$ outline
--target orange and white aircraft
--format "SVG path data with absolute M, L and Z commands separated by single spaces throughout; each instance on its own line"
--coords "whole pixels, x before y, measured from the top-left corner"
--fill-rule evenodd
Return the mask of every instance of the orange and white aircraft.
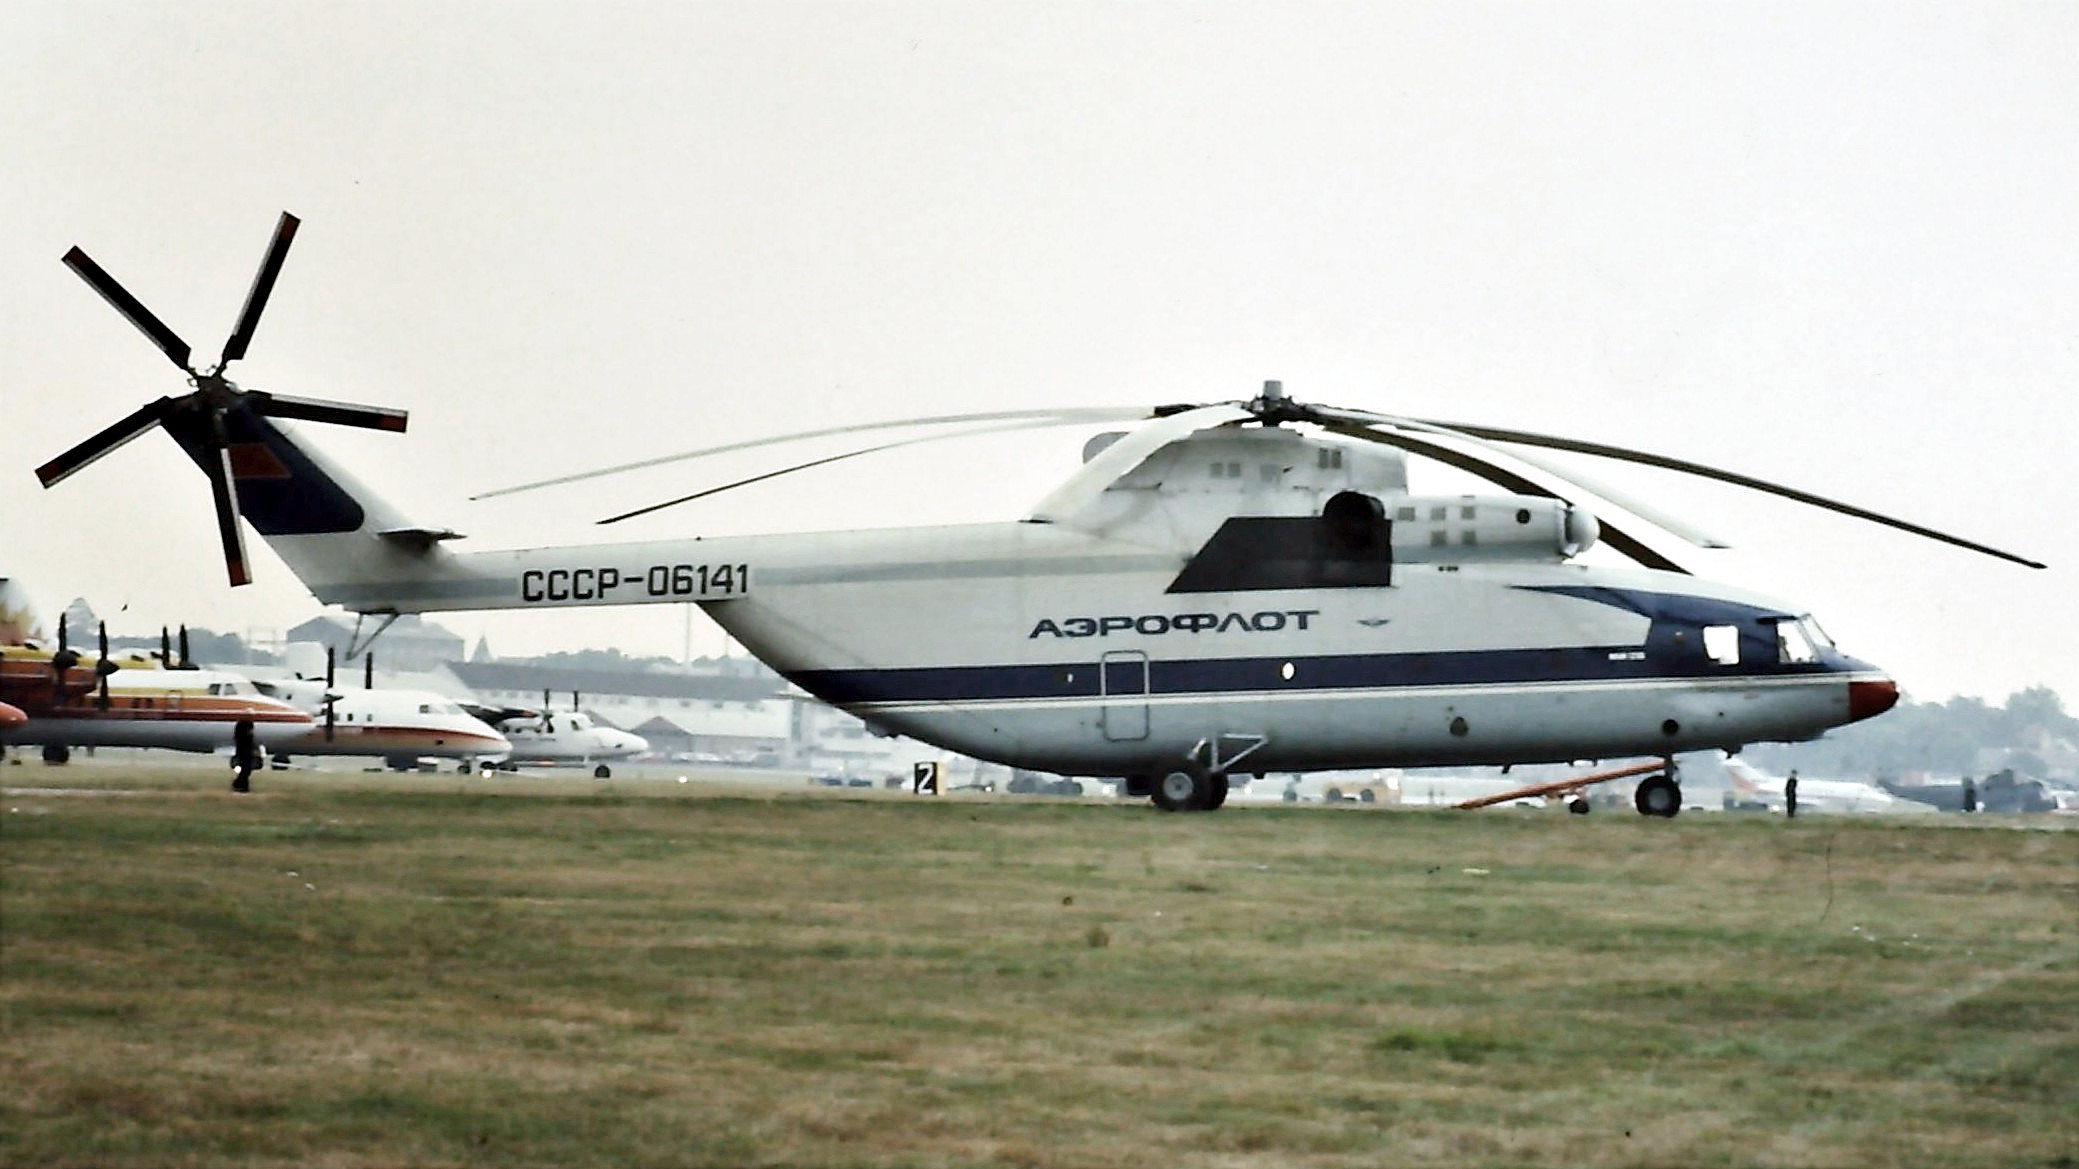
M 313 717 L 287 703 L 260 694 L 250 681 L 229 673 L 203 669 L 166 669 L 158 660 L 139 654 L 87 662 L 71 649 L 0 645 L 0 699 L 27 717 L 7 734 L 8 745 L 41 745 L 45 762 L 64 763 L 72 746 L 152 747 L 201 752 L 231 748 L 238 723 L 251 721 L 257 744 L 269 750 L 310 730 Z
M 421 758 L 445 758 L 469 761 L 503 758 L 512 750 L 508 739 L 451 700 L 432 692 L 359 688 L 330 688 L 318 679 L 257 680 L 260 690 L 311 713 L 316 723 L 298 736 L 272 748 L 277 762 L 285 763 L 290 756 L 378 756 L 394 769 L 416 769 Z
M 477 760 L 501 758 L 511 750 L 507 738 L 446 696 L 431 691 L 375 687 L 372 656 L 364 655 L 364 678 L 362 687 L 338 686 L 331 652 L 316 643 L 294 643 L 287 647 L 284 660 L 290 672 L 284 677 L 253 679 L 260 691 L 310 713 L 317 722 L 311 730 L 274 750 L 275 764 L 285 766 L 292 755 L 382 757 L 388 766 L 401 770 L 417 770 L 422 758 L 461 759 L 466 772 Z

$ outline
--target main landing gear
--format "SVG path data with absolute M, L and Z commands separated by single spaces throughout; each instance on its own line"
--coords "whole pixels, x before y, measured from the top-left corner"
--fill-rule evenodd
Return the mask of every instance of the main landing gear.
M 1229 781 L 1226 773 L 1209 769 L 1193 760 L 1159 777 L 1153 785 L 1152 800 L 1159 809 L 1171 812 L 1216 810 L 1224 804 L 1229 792 Z
M 1226 732 L 1199 741 L 1179 762 L 1154 776 L 1132 775 L 1126 777 L 1125 790 L 1129 796 L 1148 795 L 1159 809 L 1172 812 L 1217 810 L 1225 803 L 1229 793 L 1229 774 L 1242 761 L 1268 744 L 1268 735 Z
M 1682 798 L 1675 761 L 1671 756 L 1665 760 L 1665 770 L 1648 776 L 1638 784 L 1634 796 L 1635 806 L 1640 815 L 1673 819 L 1681 810 Z

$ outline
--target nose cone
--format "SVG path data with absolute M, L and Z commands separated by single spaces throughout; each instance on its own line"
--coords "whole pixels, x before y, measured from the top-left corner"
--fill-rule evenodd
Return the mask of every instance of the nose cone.
M 1854 681 L 1849 682 L 1849 718 L 1851 722 L 1864 720 L 1886 712 L 1897 703 L 1899 697 L 1898 686 L 1890 678 L 1880 680 Z

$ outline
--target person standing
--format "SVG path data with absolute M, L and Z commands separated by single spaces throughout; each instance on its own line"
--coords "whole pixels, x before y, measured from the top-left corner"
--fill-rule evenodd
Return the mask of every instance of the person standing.
M 250 777 L 258 762 L 257 746 L 253 720 L 241 719 L 235 724 L 233 764 L 236 771 L 230 789 L 235 793 L 248 793 L 250 789 Z
M 1785 794 L 1786 814 L 1788 818 L 1795 818 L 1798 806 L 1797 792 L 1798 786 L 1798 776 L 1797 771 L 1793 769 L 1785 781 Z

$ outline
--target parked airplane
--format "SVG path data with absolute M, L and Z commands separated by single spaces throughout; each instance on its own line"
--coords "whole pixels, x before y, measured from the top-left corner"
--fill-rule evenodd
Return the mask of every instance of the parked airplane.
M 48 488 L 152 428 L 162 426 L 211 482 L 226 571 L 234 586 L 250 580 L 240 518 L 250 522 L 319 599 L 363 614 L 696 602 L 733 638 L 797 685 L 882 730 L 1008 766 L 1068 775 L 1116 776 L 1166 810 L 1213 809 L 1226 800 L 1229 774 L 1367 767 L 1478 765 L 1651 755 L 1667 762 L 1638 786 L 1636 805 L 1657 816 L 1680 810 L 1672 759 L 1678 752 L 1808 738 L 1891 708 L 1899 692 L 1889 676 L 1837 649 L 1800 606 L 1694 577 L 1649 544 L 1575 502 L 1598 495 L 1679 538 L 1712 543 L 1689 525 L 1579 483 L 1520 448 L 1548 448 L 1645 464 L 1757 489 L 2034 567 L 2039 563 L 1890 517 L 1716 468 L 1603 444 L 1293 401 L 1272 381 L 1256 399 L 1118 412 L 1147 421 L 1134 431 L 1093 441 L 1083 465 L 1018 522 L 659 541 L 458 554 L 444 547 L 456 531 L 410 522 L 280 421 L 294 418 L 402 432 L 405 412 L 244 390 L 223 372 L 244 354 L 299 221 L 285 213 L 219 363 L 198 371 L 186 343 L 76 247 L 64 261 L 186 373 L 193 392 L 149 403 L 38 469 Z M 1509 495 L 1415 496 L 1407 487 L 1411 453 L 1484 477 Z M 1598 540 L 1641 565 L 1615 569 L 1575 559 Z M 971 416 L 1087 422 L 1091 411 L 1054 410 Z
M 317 717 L 318 724 L 297 738 L 281 744 L 272 751 L 275 764 L 286 767 L 293 756 L 378 756 L 396 770 L 416 770 L 421 758 L 461 759 L 466 771 L 477 762 L 505 757 L 512 748 L 506 737 L 445 696 L 428 691 L 338 686 L 333 683 L 329 653 L 325 678 L 296 674 L 286 678 L 256 679 L 254 684 L 264 693 L 283 700 Z M 372 667 L 365 681 L 372 683 Z
M 41 745 L 46 763 L 65 763 L 73 747 L 152 747 L 201 752 L 232 748 L 237 723 L 251 721 L 258 745 L 270 749 L 311 729 L 311 715 L 259 693 L 249 680 L 229 673 L 202 669 L 165 669 L 144 654 L 112 659 L 105 652 L 94 665 L 80 665 L 75 650 L 0 646 L 0 698 L 27 714 L 27 722 L 8 733 L 9 745 Z
M 1799 776 L 1797 791 L 1799 812 L 1830 814 L 1920 814 L 1936 811 L 1930 805 L 1898 797 L 1872 784 L 1855 781 Z M 1736 805 L 1782 813 L 1787 807 L 1785 784 L 1788 777 L 1771 776 L 1741 759 L 1728 757 L 1724 764 Z
M 571 712 L 551 711 L 546 693 L 541 711 L 506 708 L 470 707 L 479 718 L 497 728 L 511 744 L 510 754 L 504 761 L 506 765 L 590 766 L 596 778 L 611 778 L 611 761 L 633 757 L 650 749 L 647 740 L 639 735 L 595 723 L 590 716 L 577 710 L 575 694 Z

